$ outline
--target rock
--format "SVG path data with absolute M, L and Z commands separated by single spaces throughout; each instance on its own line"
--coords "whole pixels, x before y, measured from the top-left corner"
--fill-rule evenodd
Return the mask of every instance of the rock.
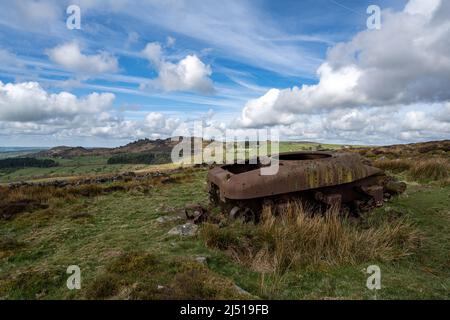
M 165 223 L 171 221 L 179 220 L 182 218 L 178 216 L 162 216 L 156 219 L 157 222 L 163 224 L 161 223 Z
M 237 285 L 235 283 L 234 286 L 237 292 L 242 295 L 247 295 L 251 296 L 251 294 Z
M 165 223 L 167 221 L 166 218 L 167 217 L 160 217 L 155 220 L 159 223 Z
M 407 185 L 403 182 L 389 181 L 390 182 L 386 183 L 385 188 L 388 193 L 394 194 L 396 194 L 394 195 L 403 193 L 406 189 Z
M 195 259 L 198 263 L 206 265 L 207 263 L 207 257 L 202 256 L 199 256 L 195 257 Z
M 193 204 L 185 207 L 184 211 L 186 218 L 196 224 L 200 224 L 208 220 L 209 215 L 209 211 L 202 206 L 197 204 Z
M 168 235 L 177 236 L 175 235 L 182 236 L 192 236 L 196 235 L 198 230 L 198 226 L 192 223 L 185 223 L 187 224 L 177 226 L 171 229 L 168 233 Z

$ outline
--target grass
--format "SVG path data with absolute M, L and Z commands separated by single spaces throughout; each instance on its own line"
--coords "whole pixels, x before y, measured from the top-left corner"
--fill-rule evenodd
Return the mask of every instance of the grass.
M 425 158 L 419 157 L 421 158 L 410 158 L 404 159 L 400 158 L 394 159 L 388 159 L 376 160 L 373 164 L 380 169 L 387 170 L 393 173 L 406 173 L 406 177 L 413 181 L 427 182 L 434 181 L 440 181 L 448 179 L 450 176 L 450 161 L 448 157 L 441 157 Z
M 410 168 L 409 172 L 412 178 L 416 180 L 430 180 L 434 181 L 448 178 L 450 175 L 450 162 L 442 159 L 431 159 L 417 162 Z
M 284 207 L 283 211 L 278 216 L 274 215 L 271 207 L 264 207 L 262 223 L 257 226 L 251 226 L 237 222 L 220 228 L 216 225 L 207 224 L 202 227 L 201 238 L 208 247 L 224 251 L 236 262 L 261 274 L 260 295 L 271 298 L 277 298 L 284 281 L 292 274 L 313 268 L 319 270 L 355 266 L 367 261 L 390 262 L 396 261 L 414 254 L 420 245 L 422 237 L 410 221 L 404 218 L 392 219 L 386 215 L 375 219 L 370 215 L 356 221 L 351 221 L 338 215 L 336 211 L 332 209 L 323 215 L 314 215 L 303 208 L 301 204 L 294 202 Z
M 76 157 L 69 159 L 52 159 L 57 161 L 59 165 L 58 167 L 48 168 L 26 168 L 15 170 L 6 170 L 1 173 L 0 171 L 0 182 L 28 181 L 49 178 L 67 177 L 76 176 L 111 174 L 129 171 L 136 171 L 144 169 L 148 167 L 147 165 L 128 165 L 122 164 L 108 165 L 107 162 L 109 157 L 103 156 L 87 156 L 83 157 Z
M 12 246 L 12 251 L 0 260 L 0 297 L 17 298 L 96 298 L 96 289 L 91 289 L 91 282 L 100 286 L 97 292 L 106 292 L 114 289 L 99 285 L 108 274 L 116 274 L 122 287 L 132 286 L 135 282 L 144 287 L 149 283 L 141 283 L 142 279 L 139 269 L 139 263 L 128 265 L 131 269 L 119 269 L 117 264 L 112 263 L 117 257 L 136 250 L 150 254 L 165 253 L 157 258 L 162 258 L 160 284 L 175 288 L 182 283 L 182 277 L 175 283 L 165 283 L 176 275 L 191 272 L 180 267 L 171 273 L 167 271 L 172 259 L 193 261 L 195 256 L 205 254 L 206 249 L 201 247 L 194 239 L 183 240 L 166 236 L 173 223 L 162 225 L 155 220 L 162 215 L 172 215 L 182 210 L 186 202 L 205 197 L 204 171 L 193 173 L 195 179 L 183 177 L 178 181 L 175 176 L 170 185 L 156 183 L 149 194 L 144 194 L 141 189 L 130 188 L 127 192 L 119 192 L 60 199 L 56 197 L 37 196 L 50 204 L 48 209 L 21 213 L 9 221 L 0 221 L 1 234 L 7 231 L 11 239 L 6 243 L 27 243 L 22 247 Z M 79 264 L 82 270 L 84 287 L 81 293 L 67 290 L 64 282 L 60 283 L 58 278 L 48 277 L 48 273 L 53 274 L 64 273 L 68 265 Z M 28 282 L 29 287 L 22 286 L 24 274 L 31 274 L 33 279 Z M 223 279 L 211 271 L 210 277 L 224 281 L 231 284 L 231 280 Z M 231 297 L 229 293 L 216 291 L 215 296 Z M 52 288 L 44 294 L 38 290 L 40 286 Z M 87 212 L 74 220 L 73 215 L 81 212 Z M 175 298 L 182 295 L 177 289 L 174 294 Z M 177 199 L 170 202 L 166 199 Z M 135 297 L 143 297 L 143 293 Z M 206 272 L 200 271 L 199 276 Z M 118 263 L 123 264 L 124 260 Z
M 388 170 L 395 173 L 399 173 L 402 172 L 407 171 L 411 168 L 412 164 L 411 160 L 405 159 L 384 159 L 382 160 L 378 160 L 374 162 L 374 166 L 384 170 Z
M 2 187 L 0 203 L 6 205 L 14 201 L 31 200 L 46 207 L 31 206 L 8 220 L 0 220 L 0 299 L 180 299 L 185 298 L 208 299 L 228 298 L 235 299 L 247 298 L 235 290 L 235 284 L 249 292 L 254 297 L 276 299 L 450 299 L 450 211 L 449 202 L 450 186 L 444 178 L 436 182 L 419 180 L 414 181 L 407 171 L 399 172 L 399 177 L 408 176 L 409 185 L 406 192 L 358 221 L 337 219 L 334 215 L 311 217 L 296 206 L 292 206 L 284 217 L 275 217 L 266 211 L 264 223 L 258 226 L 226 221 L 221 228 L 215 225 L 204 225 L 199 236 L 185 238 L 167 235 L 168 230 L 184 221 L 176 220 L 158 223 L 158 217 L 180 215 L 187 203 L 198 203 L 207 206 L 206 178 L 207 170 L 198 168 L 174 174 L 165 182 L 155 179 L 74 187 L 66 189 L 29 187 L 11 192 Z M 380 266 L 382 273 L 382 289 L 376 292 L 368 290 L 365 286 L 367 275 L 364 269 L 373 264 Z M 69 291 L 66 286 L 66 268 L 71 265 L 79 265 L 82 273 L 82 290 Z M 207 257 L 207 266 L 194 261 L 197 256 Z
M 91 299 L 119 298 L 138 299 L 192 299 L 196 300 L 213 299 L 235 299 L 243 297 L 235 288 L 233 282 L 213 272 L 200 263 L 190 260 L 178 258 L 168 258 L 144 252 L 130 252 L 120 256 L 106 266 L 105 272 L 88 285 L 86 292 L 86 298 Z

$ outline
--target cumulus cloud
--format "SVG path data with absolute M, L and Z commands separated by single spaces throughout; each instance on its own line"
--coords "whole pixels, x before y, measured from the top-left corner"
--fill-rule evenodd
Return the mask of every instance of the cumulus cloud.
M 450 123 L 450 102 L 447 102 L 444 106 L 434 113 L 434 117 L 437 121 L 448 122 Z
M 153 135 L 171 135 L 177 128 L 181 123 L 180 119 L 167 117 L 161 113 L 157 112 L 151 112 L 145 117 L 144 124 L 145 128 Z
M 156 138 L 170 136 L 182 123 L 177 117 L 171 117 L 155 112 L 148 113 L 143 119 L 128 120 L 123 118 L 121 110 L 112 108 L 115 98 L 114 94 L 108 93 L 95 93 L 82 97 L 78 97 L 68 92 L 51 93 L 46 91 L 38 82 L 10 83 L 4 84 L 0 81 L 0 135 L 10 136 L 15 134 L 23 136 L 30 135 L 35 136 L 39 135 L 61 139 L 97 137 L 108 139 L 119 139 L 127 141 L 147 137 Z
M 77 42 L 72 42 L 60 45 L 52 49 L 47 50 L 47 53 L 51 61 L 59 65 L 69 71 L 82 75 L 95 75 L 108 72 L 116 72 L 118 69 L 118 62 L 116 58 L 109 53 L 103 52 L 93 55 L 82 54 L 80 46 Z
M 79 98 L 69 92 L 51 93 L 44 90 L 38 82 L 10 83 L 4 84 L 0 81 L 0 121 L 14 121 L 21 122 L 42 121 L 61 118 L 73 118 L 81 114 L 92 114 L 99 113 L 111 107 L 115 98 L 114 94 L 108 93 L 93 93 L 85 97 Z
M 439 103 L 430 105 L 419 104 L 403 105 L 395 107 L 363 107 L 338 109 L 318 114 L 310 114 L 302 115 L 297 122 L 287 126 L 278 126 L 284 136 L 305 140 L 310 139 L 324 141 L 364 144 L 370 143 L 383 145 L 393 143 L 401 143 L 409 141 L 432 140 L 438 140 L 450 137 L 450 119 L 441 119 L 436 116 L 445 106 Z
M 249 101 L 243 109 L 240 122 L 243 126 L 254 127 L 267 125 L 293 123 L 306 114 L 317 114 L 335 109 L 356 108 L 365 106 L 376 107 L 391 107 L 396 108 L 400 105 L 409 105 L 419 103 L 429 103 L 444 102 L 450 100 L 450 55 L 450 21 L 442 17 L 450 15 L 450 4 L 446 1 L 411 0 L 402 12 L 383 11 L 383 21 L 381 30 L 366 30 L 359 33 L 349 42 L 337 44 L 328 50 L 326 61 L 317 69 L 318 84 L 279 90 L 274 88 L 260 98 Z
M 214 93 L 214 86 L 210 77 L 212 73 L 211 67 L 205 64 L 195 55 L 188 55 L 176 63 L 168 62 L 164 55 L 162 46 L 158 43 L 153 43 L 148 43 L 145 48 L 141 53 L 142 56 L 149 60 L 158 72 L 157 78 L 151 80 L 141 85 L 141 89 L 150 88 L 154 88 L 168 92 L 177 91 L 191 91 L 206 94 Z

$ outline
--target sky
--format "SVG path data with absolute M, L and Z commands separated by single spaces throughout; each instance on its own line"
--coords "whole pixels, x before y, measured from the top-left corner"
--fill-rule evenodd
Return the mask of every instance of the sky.
M 0 146 L 118 146 L 142 138 L 164 138 L 189 131 L 194 122 L 201 121 L 206 131 L 215 136 L 226 130 L 240 134 L 256 129 L 278 129 L 281 139 L 351 144 L 389 144 L 450 139 L 450 0 L 306 0 L 302 1 L 236 0 L 219 1 L 205 0 L 30 0 L 12 1 L 0 0 Z M 375 12 L 367 9 L 374 4 L 380 9 L 380 25 L 376 28 L 367 24 Z M 72 4 L 80 9 L 80 29 L 67 27 L 74 24 Z

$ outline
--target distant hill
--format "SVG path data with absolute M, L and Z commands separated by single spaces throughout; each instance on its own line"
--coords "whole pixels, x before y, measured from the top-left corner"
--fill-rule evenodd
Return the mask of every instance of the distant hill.
M 426 155 L 448 155 L 450 152 L 450 140 L 442 140 L 440 141 L 433 141 L 416 143 L 392 145 L 388 146 L 372 147 L 356 148 L 352 150 L 368 157 L 373 156 L 400 157 L 407 157 L 414 156 L 419 154 Z
M 122 154 L 137 154 L 152 153 L 159 154 L 170 153 L 174 146 L 179 143 L 177 138 L 174 142 L 171 138 L 166 139 L 159 139 L 155 140 L 145 139 L 138 140 L 117 148 L 89 148 L 61 146 L 46 150 L 33 154 L 27 156 L 53 158 L 71 158 L 81 156 L 110 156 Z M 356 152 L 363 154 L 382 154 L 391 155 L 417 153 L 444 153 L 450 151 L 450 140 L 443 140 L 409 144 L 373 147 L 353 147 L 349 146 L 341 151 L 348 151 L 352 149 Z M 210 141 L 199 138 L 191 138 L 191 144 L 194 141 L 202 141 L 203 146 L 210 144 Z M 307 144 L 312 143 L 305 141 L 301 143 Z M 288 141 L 293 143 L 295 141 Z
M 32 156 L 41 158 L 45 157 L 52 158 L 70 158 L 82 156 L 109 156 L 128 153 L 142 153 L 149 152 L 166 153 L 171 152 L 174 146 L 178 144 L 178 139 L 174 141 L 170 138 L 166 139 L 160 139 L 154 140 L 146 139 L 142 139 L 117 148 L 91 148 L 77 147 L 59 146 L 33 154 Z M 204 145 L 209 144 L 209 142 L 200 138 L 191 138 L 191 142 L 201 140 Z
M 17 157 L 26 156 L 30 154 L 33 154 L 44 150 L 47 148 L 29 147 L 0 147 L 0 159 L 4 159 Z

